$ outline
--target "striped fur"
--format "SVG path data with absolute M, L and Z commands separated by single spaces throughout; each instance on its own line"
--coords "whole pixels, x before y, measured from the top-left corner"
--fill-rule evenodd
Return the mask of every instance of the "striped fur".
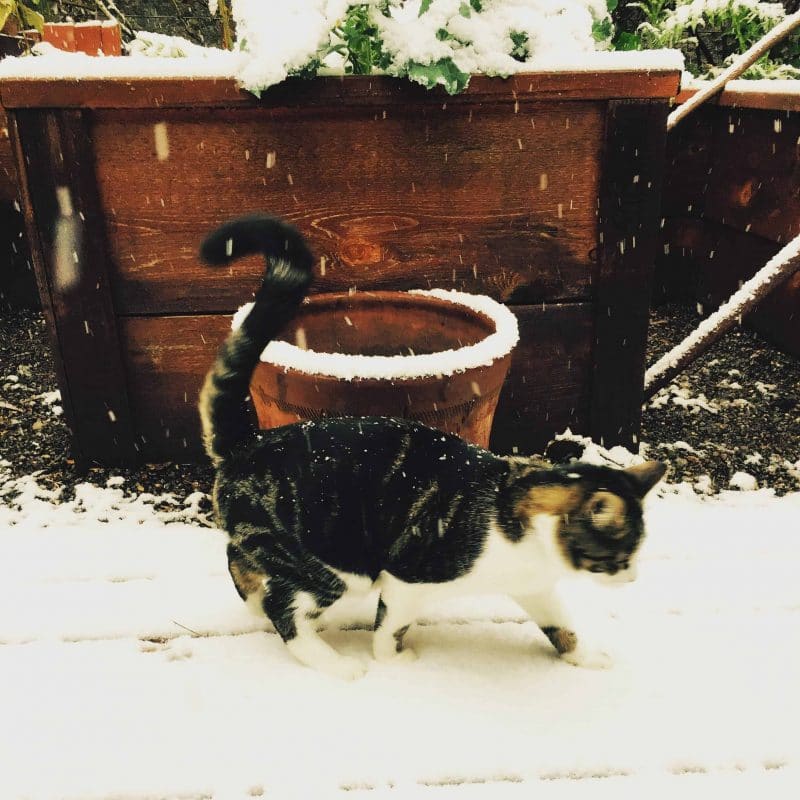
M 234 220 L 213 231 L 202 244 L 201 256 L 206 263 L 218 266 L 245 255 L 261 253 L 268 264 L 261 285 L 255 296 L 255 305 L 238 330 L 231 333 L 223 344 L 201 390 L 199 405 L 205 450 L 216 466 L 253 432 L 246 403 L 251 375 L 265 346 L 292 317 L 311 284 L 313 257 L 299 232 L 287 223 L 262 215 L 253 215 Z
M 360 660 L 336 652 L 319 634 L 320 617 L 342 599 L 380 592 L 372 652 L 379 662 L 414 658 L 403 637 L 427 603 L 449 596 L 489 591 L 509 593 L 528 613 L 567 662 L 594 667 L 607 665 L 606 656 L 587 651 L 553 589 L 560 577 L 582 569 L 609 579 L 632 577 L 636 550 L 644 532 L 640 500 L 663 475 L 663 465 L 653 462 L 624 471 L 578 463 L 558 468 L 536 457 L 499 457 L 457 437 L 409 420 L 382 418 L 331 418 L 254 432 L 245 405 L 251 374 L 265 345 L 292 316 L 311 283 L 312 256 L 296 229 L 276 220 L 260 216 L 235 220 L 212 233 L 203 245 L 202 258 L 215 265 L 249 253 L 262 253 L 269 264 L 252 312 L 224 343 L 203 387 L 199 404 L 206 448 L 217 469 L 213 498 L 216 522 L 228 532 L 228 567 L 237 591 L 248 604 L 269 618 L 291 652 L 300 662 L 342 678 L 355 678 L 366 669 Z

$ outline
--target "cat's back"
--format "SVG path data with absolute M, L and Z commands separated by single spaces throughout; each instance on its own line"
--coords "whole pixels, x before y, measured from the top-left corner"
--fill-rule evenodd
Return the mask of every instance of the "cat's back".
M 396 474 L 424 478 L 428 473 L 451 474 L 455 478 L 491 465 L 497 460 L 493 454 L 454 435 L 430 428 L 412 420 L 379 417 L 348 418 L 342 417 L 297 423 L 259 432 L 247 447 L 230 459 L 226 472 L 260 471 L 265 470 L 275 473 L 303 473 L 309 478 L 318 475 L 323 478 L 328 473 L 339 473 L 340 480 L 347 474 L 357 477 L 362 487 L 373 479 L 385 486 Z

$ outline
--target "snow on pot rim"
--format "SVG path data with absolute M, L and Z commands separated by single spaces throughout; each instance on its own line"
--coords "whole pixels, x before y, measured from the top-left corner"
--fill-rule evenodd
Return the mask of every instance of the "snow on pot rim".
M 495 332 L 471 345 L 427 354 L 386 356 L 320 352 L 302 348 L 282 340 L 272 340 L 261 354 L 261 361 L 289 370 L 347 381 L 360 380 L 396 381 L 449 375 L 487 366 L 509 355 L 519 340 L 518 319 L 507 307 L 489 297 L 452 290 L 433 289 L 429 290 L 411 290 L 407 294 L 434 298 L 465 307 L 489 318 L 495 324 Z M 252 307 L 253 303 L 247 303 L 238 309 L 232 320 L 232 329 L 236 331 Z

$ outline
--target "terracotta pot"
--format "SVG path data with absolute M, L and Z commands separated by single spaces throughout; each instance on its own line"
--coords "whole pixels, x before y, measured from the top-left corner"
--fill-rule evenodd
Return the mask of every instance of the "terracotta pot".
M 329 416 L 387 416 L 414 419 L 487 448 L 495 408 L 511 359 L 510 350 L 487 365 L 449 374 L 410 377 L 345 379 L 323 374 L 313 374 L 263 361 L 256 368 L 251 383 L 252 400 L 262 429 Z M 496 332 L 496 322 L 487 315 L 457 303 L 430 296 L 400 292 L 317 295 L 310 298 L 280 338 L 291 343 L 301 342 L 315 352 L 370 356 L 406 356 L 438 353 L 476 344 Z M 407 357 L 400 364 L 412 362 Z

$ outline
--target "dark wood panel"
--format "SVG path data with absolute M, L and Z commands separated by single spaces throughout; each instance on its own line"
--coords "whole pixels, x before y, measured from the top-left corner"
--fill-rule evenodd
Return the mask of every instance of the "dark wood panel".
M 713 148 L 713 171 L 705 203 L 706 216 L 719 223 L 775 241 L 786 243 L 800 232 L 800 112 L 725 108 L 717 108 Z
M 667 134 L 666 142 L 665 167 L 662 201 L 662 217 L 701 217 L 704 211 L 706 190 L 712 180 L 713 134 L 715 121 L 720 111 L 715 107 L 701 108 Z
M 713 312 L 722 303 L 744 282 L 753 276 L 780 249 L 780 245 L 767 239 L 738 231 L 708 220 L 673 220 L 670 226 L 670 237 L 682 255 L 686 270 L 690 273 L 694 299 L 706 314 Z M 743 322 L 773 341 L 787 352 L 800 356 L 800 272 L 774 290 Z
M 89 132 L 84 111 L 20 111 L 15 114 L 14 125 L 20 157 L 17 165 L 25 172 L 23 198 L 37 279 L 55 347 L 63 406 L 73 434 L 73 455 L 81 465 L 93 460 L 109 464 L 131 461 L 135 454 L 125 380 L 107 272 L 108 257 L 105 244 L 103 219 L 96 191 Z M 57 198 L 60 193 L 72 211 L 67 228 Z M 75 272 L 68 281 L 64 272 Z M 56 255 L 60 247 L 62 258 Z
M 215 357 L 218 348 L 230 329 L 230 316 L 213 315 L 209 316 L 128 317 L 120 320 L 131 406 L 135 423 L 137 443 L 142 449 L 142 457 L 152 461 L 172 460 L 191 461 L 203 457 L 197 403 L 202 382 Z
M 568 426 L 580 431 L 586 430 L 588 417 L 592 322 L 590 307 L 586 304 L 514 307 L 520 322 L 521 338 L 499 403 L 492 442 L 498 452 L 511 452 L 515 446 L 519 452 L 540 451 L 552 435 Z M 121 330 L 125 351 L 131 403 L 142 455 L 151 460 L 192 460 L 202 456 L 196 403 L 203 377 L 213 361 L 218 346 L 229 330 L 229 317 L 221 315 L 204 316 L 130 317 L 121 320 Z
M 0 85 L 2 104 L 8 108 L 53 107 L 114 108 L 204 106 L 212 105 L 245 106 L 284 104 L 306 105 L 317 102 L 337 102 L 379 104 L 390 98 L 438 103 L 449 98 L 442 90 L 429 91 L 408 81 L 382 77 L 349 76 L 345 78 L 318 78 L 312 81 L 288 80 L 264 92 L 260 101 L 249 93 L 239 90 L 233 80 L 208 78 L 186 79 L 123 78 L 117 79 L 23 79 L 5 79 Z M 460 97 L 479 102 L 508 102 L 512 94 L 561 99 L 598 99 L 676 96 L 680 75 L 676 70 L 613 71 L 536 73 L 516 75 L 506 80 L 479 76 L 473 78 L 467 91 Z
M 516 115 L 512 108 L 454 107 L 386 105 L 385 113 L 361 109 L 308 109 L 283 113 L 261 110 L 169 112 L 96 112 L 94 133 L 99 189 L 105 206 L 114 265 L 114 296 L 118 311 L 125 314 L 229 312 L 251 291 L 264 268 L 257 258 L 225 270 L 213 270 L 197 263 L 197 246 L 208 230 L 231 216 L 258 209 L 290 219 L 307 235 L 325 270 L 318 266 L 317 291 L 442 286 L 487 293 L 502 300 L 523 303 L 588 297 L 597 235 L 596 207 L 605 109 L 601 103 L 523 103 Z M 154 124 L 165 122 L 170 157 L 159 160 L 155 145 Z
M 10 126 L 5 110 L 0 107 L 0 310 L 10 307 L 38 307 L 38 294 L 24 230 L 24 221 L 21 211 L 21 201 L 17 171 L 14 159 L 14 154 L 9 134 Z
M 667 106 L 664 102 L 619 102 L 610 103 L 600 196 L 600 266 L 596 291 L 593 372 L 590 431 L 594 440 L 607 446 L 622 444 L 630 447 L 636 444 L 640 424 L 645 352 L 654 259 L 659 237 L 660 201 L 663 177 Z
M 573 432 L 588 434 L 592 364 L 592 339 L 593 325 L 591 305 L 583 303 L 511 307 L 519 319 L 520 341 L 514 353 L 511 366 L 502 391 L 495 416 L 491 440 L 491 450 L 501 453 L 541 453 L 549 440 L 569 427 Z

